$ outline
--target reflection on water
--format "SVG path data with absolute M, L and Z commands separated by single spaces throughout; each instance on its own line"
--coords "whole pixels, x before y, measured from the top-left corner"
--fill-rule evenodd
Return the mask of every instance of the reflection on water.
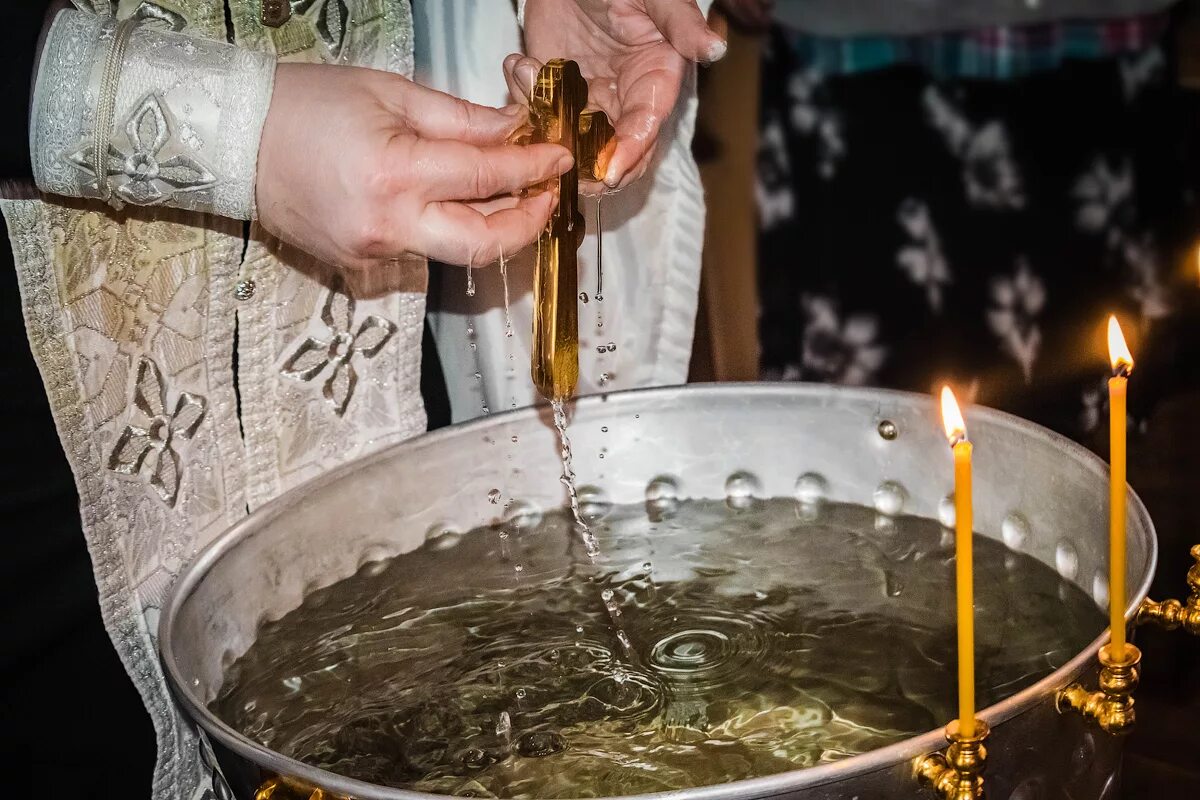
M 227 722 L 268 747 L 333 771 L 372 782 L 443 794 L 532 798 L 608 796 L 683 788 L 775 773 L 845 758 L 936 728 L 955 715 L 952 540 L 934 520 L 878 517 L 871 509 L 849 506 L 801 507 L 781 499 L 734 504 L 708 500 L 614 507 L 593 527 L 604 549 L 593 565 L 571 529 L 569 513 L 509 513 L 507 523 L 443 542 L 436 538 L 422 549 L 310 595 L 300 609 L 263 628 L 253 648 L 232 667 L 214 709 Z M 1038 562 L 982 538 L 976 544 L 978 691 L 981 706 L 999 700 L 1061 666 L 1102 630 L 1105 618 L 1084 593 Z M 630 641 L 627 649 L 617 641 L 615 618 Z

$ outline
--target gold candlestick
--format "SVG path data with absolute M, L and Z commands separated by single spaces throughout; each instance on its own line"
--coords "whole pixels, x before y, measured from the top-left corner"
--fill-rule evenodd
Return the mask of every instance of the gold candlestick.
M 1191 548 L 1190 553 L 1195 562 L 1186 575 L 1191 594 L 1185 604 L 1173 599 L 1157 602 L 1147 598 L 1142 602 L 1135 620 L 1136 625 L 1152 624 L 1167 630 L 1182 629 L 1190 634 L 1200 636 L 1200 544 Z
M 985 744 L 990 732 L 988 726 L 981 720 L 975 719 L 971 735 L 964 735 L 954 722 L 946 728 L 946 736 L 950 744 L 945 753 L 940 752 L 918 759 L 914 766 L 914 772 L 919 783 L 932 789 L 936 795 L 944 800 L 983 800 L 985 793 L 983 773 L 986 763 L 987 752 Z
M 1116 736 L 1125 735 L 1131 731 L 1136 720 L 1133 693 L 1138 686 L 1141 651 L 1135 646 L 1126 642 L 1123 656 L 1117 657 L 1113 652 L 1111 644 L 1100 647 L 1099 658 L 1102 667 L 1099 677 L 1099 691 L 1089 691 L 1077 682 L 1060 691 L 1055 704 L 1060 714 L 1073 711 L 1093 721 L 1105 732 Z

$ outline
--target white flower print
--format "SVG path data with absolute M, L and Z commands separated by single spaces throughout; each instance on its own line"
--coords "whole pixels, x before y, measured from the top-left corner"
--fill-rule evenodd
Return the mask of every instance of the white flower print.
M 794 213 L 794 205 L 791 183 L 791 171 L 782 122 L 773 117 L 764 124 L 760 140 L 755 185 L 755 192 L 759 215 L 759 222 L 761 230 L 770 230 L 782 222 L 791 219 Z
M 943 294 L 942 287 L 950 282 L 950 271 L 941 248 L 940 240 L 934 227 L 928 207 L 925 203 L 914 198 L 907 198 L 900 204 L 897 214 L 898 221 L 913 241 L 902 247 L 897 254 L 897 264 L 915 284 L 925 289 L 930 308 L 937 314 L 941 311 Z
M 811 67 L 792 75 L 789 84 L 789 94 L 792 100 L 791 121 L 794 128 L 806 136 L 815 136 L 818 152 L 817 173 L 822 178 L 829 181 L 834 175 L 839 161 L 844 157 L 846 149 L 842 134 L 842 119 L 840 114 L 818 99 L 818 92 L 826 76 L 819 70 Z
M 1121 60 L 1119 66 L 1123 92 L 1126 103 L 1132 102 L 1143 89 L 1161 75 L 1166 65 L 1165 57 L 1161 46 L 1154 46 L 1144 51 Z
M 1131 166 L 1128 158 L 1115 167 L 1102 157 L 1096 157 L 1088 171 L 1076 180 L 1072 193 L 1078 204 L 1076 219 L 1077 228 L 1085 232 L 1095 234 L 1104 233 L 1106 246 L 1117 248 L 1132 220 L 1132 207 L 1134 180 Z
M 841 321 L 834 301 L 828 297 L 806 296 L 801 298 L 801 306 L 806 318 L 800 352 L 803 377 L 850 385 L 864 385 L 873 378 L 886 359 L 887 349 L 876 342 L 879 331 L 879 318 L 869 314 L 854 314 Z
M 1130 296 L 1138 303 L 1141 317 L 1146 321 L 1156 320 L 1167 316 L 1172 312 L 1167 289 L 1160 279 L 1159 261 L 1157 249 L 1149 233 L 1137 238 L 1126 238 L 1121 247 L 1121 254 L 1131 276 L 1132 281 L 1127 289 Z
M 1031 383 L 1033 370 L 1043 338 L 1036 320 L 1045 306 L 1046 292 L 1042 280 L 1034 274 L 1025 259 L 1018 259 L 1015 275 L 998 277 L 991 284 L 992 307 L 987 312 L 988 325 L 1000 341 L 1001 350 L 1015 360 L 1021 368 L 1026 384 Z
M 1023 208 L 1026 203 L 1021 179 L 1011 155 L 1006 127 L 1000 121 L 992 121 L 976 126 L 956 107 L 932 85 L 924 91 L 923 101 L 930 124 L 941 133 L 949 149 L 962 163 L 962 174 L 968 200 L 974 206 L 1001 210 Z

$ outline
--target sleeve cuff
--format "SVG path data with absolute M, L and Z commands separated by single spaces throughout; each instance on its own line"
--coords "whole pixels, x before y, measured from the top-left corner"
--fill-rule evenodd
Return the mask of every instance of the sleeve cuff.
M 273 57 L 219 42 L 69 10 L 60 13 L 49 31 L 36 80 L 30 134 L 34 176 L 41 190 L 62 195 L 105 200 L 118 208 L 127 203 L 146 206 L 161 205 L 243 219 L 254 217 L 254 187 L 258 147 L 273 88 L 275 64 Z

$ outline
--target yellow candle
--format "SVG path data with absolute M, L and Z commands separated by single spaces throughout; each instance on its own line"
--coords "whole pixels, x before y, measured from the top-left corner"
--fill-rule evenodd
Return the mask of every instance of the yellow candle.
M 1115 316 L 1110 316 L 1108 324 L 1108 345 L 1113 374 L 1108 383 L 1110 407 L 1110 543 L 1109 606 L 1112 656 L 1120 663 L 1124 661 L 1126 651 L 1125 620 L 1126 594 L 1125 582 L 1126 568 L 1126 401 L 1128 376 L 1133 366 L 1133 360 Z
M 942 387 L 942 409 L 944 426 L 952 447 L 955 479 L 956 539 L 956 578 L 959 710 L 959 731 L 964 736 L 973 736 L 975 731 L 973 558 L 972 444 L 967 440 L 965 423 L 950 387 Z

